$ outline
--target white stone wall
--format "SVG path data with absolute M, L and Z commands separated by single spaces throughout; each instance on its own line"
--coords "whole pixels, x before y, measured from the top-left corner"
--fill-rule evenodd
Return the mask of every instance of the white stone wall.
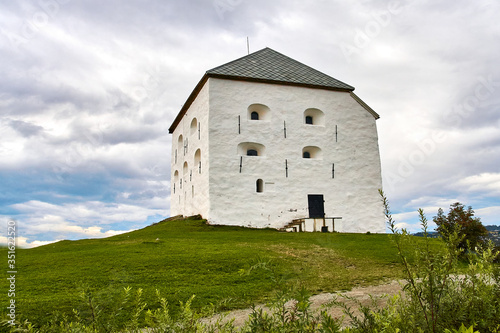
M 208 134 L 209 96 L 209 84 L 207 83 L 201 90 L 196 99 L 191 105 L 185 115 L 172 134 L 171 185 L 171 216 L 179 215 L 189 216 L 199 214 L 205 217 L 209 215 L 208 177 L 209 153 L 208 146 L 209 138 Z M 194 125 L 193 119 L 195 119 L 196 126 L 191 126 Z M 176 178 L 176 171 L 178 175 Z
M 352 232 L 385 232 L 384 216 L 378 190 L 382 186 L 377 133 L 374 117 L 353 99 L 349 93 L 289 86 L 226 80 L 210 78 L 209 109 L 209 195 L 210 205 L 207 217 L 213 224 L 228 224 L 258 227 L 282 227 L 293 219 L 308 216 L 307 194 L 324 194 L 326 215 L 343 217 L 337 231 Z M 269 107 L 263 120 L 249 120 L 248 106 L 257 103 Z M 241 146 L 247 147 L 255 143 L 256 147 L 264 151 L 262 156 L 242 156 Z M 311 114 L 323 124 L 317 125 L 305 125 L 305 116 Z M 304 147 L 311 147 L 316 158 L 304 159 L 302 155 Z M 256 179 L 263 179 L 264 189 L 262 193 L 256 193 Z M 335 164 L 335 177 L 332 179 L 332 164 Z M 288 178 L 285 169 L 286 162 L 288 166 Z M 284 135 L 284 124 L 286 124 L 286 139 Z
M 256 227 L 282 227 L 296 218 L 308 217 L 308 194 L 323 194 L 325 202 L 325 213 L 327 217 L 343 217 L 335 222 L 336 231 L 347 232 L 385 232 L 384 216 L 378 190 L 382 186 L 377 132 L 374 117 L 353 99 L 349 93 L 298 87 L 210 78 L 204 86 L 173 133 L 172 142 L 172 180 L 171 209 L 171 215 L 181 214 L 186 216 L 200 214 L 214 224 L 238 225 Z M 259 120 L 250 120 L 249 106 L 254 104 L 261 116 Z M 191 130 L 192 118 L 197 118 L 200 129 L 200 136 Z M 201 152 L 201 175 L 195 163 L 195 153 L 199 148 Z M 255 189 L 258 178 L 263 180 L 263 191 L 259 194 Z M 260 156 L 245 156 L 248 148 L 259 151 Z M 313 116 L 313 125 L 305 124 L 305 116 Z M 304 150 L 310 151 L 311 159 L 302 158 Z M 186 137 L 188 141 L 185 155 L 184 148 Z M 180 134 L 183 140 L 178 145 Z M 332 164 L 335 169 L 332 179 Z M 177 162 L 174 156 L 177 148 Z M 306 229 L 314 229 L 313 224 Z

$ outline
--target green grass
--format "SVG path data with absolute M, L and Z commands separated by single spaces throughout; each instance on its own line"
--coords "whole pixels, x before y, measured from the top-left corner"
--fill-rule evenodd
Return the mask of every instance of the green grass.
M 118 293 L 125 287 L 142 288 L 149 307 L 156 307 L 155 292 L 156 288 L 168 299 L 170 304 L 175 305 L 195 294 L 193 306 L 199 309 L 211 303 L 223 302 L 225 309 L 247 307 L 254 303 L 265 302 L 278 287 L 276 278 L 280 279 L 280 284 L 303 286 L 314 293 L 348 290 L 356 286 L 376 284 L 402 276 L 395 248 L 387 235 L 323 233 L 287 233 L 269 229 L 260 230 L 225 226 L 211 226 L 198 219 L 166 220 L 140 230 L 108 238 L 60 242 L 32 249 L 18 249 L 16 256 L 17 271 L 16 292 L 17 314 L 29 319 L 33 322 L 43 322 L 47 316 L 55 311 L 70 314 L 72 309 L 82 307 L 82 302 L 78 296 L 84 289 L 90 289 L 96 293 L 108 296 Z M 258 262 L 266 262 L 270 270 L 262 269 L 248 270 Z M 4 294 L 8 290 L 7 279 L 0 279 L 0 289 Z M 6 258 L 6 249 L 0 249 L 0 256 Z

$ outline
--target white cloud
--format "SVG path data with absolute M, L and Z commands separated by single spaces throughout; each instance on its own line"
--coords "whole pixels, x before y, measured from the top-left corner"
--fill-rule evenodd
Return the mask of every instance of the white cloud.
M 144 226 L 149 217 L 156 217 L 155 221 L 168 216 L 168 210 L 158 203 L 154 204 L 159 208 L 148 208 L 124 204 L 109 203 L 109 204 L 97 201 L 61 204 L 61 205 L 38 201 L 28 201 L 28 202 L 12 205 L 12 208 L 18 210 L 19 214 L 17 218 L 18 244 L 22 247 L 33 247 L 52 242 L 54 240 L 40 239 L 40 237 L 46 238 L 48 234 L 57 239 L 99 238 L 111 236 L 134 230 L 131 226 Z M 122 230 L 115 230 L 116 227 L 123 228 Z
M 65 221 L 81 221 L 86 224 L 91 224 L 98 223 L 104 225 L 125 221 L 134 222 L 143 222 L 147 216 L 154 215 L 159 215 L 163 216 L 168 213 L 166 209 L 152 209 L 126 204 L 112 203 L 108 203 L 97 201 L 91 201 L 75 203 L 68 203 L 60 205 L 33 200 L 24 203 L 14 204 L 11 207 L 26 215 L 30 216 L 28 223 L 30 229 L 42 224 L 49 226 L 54 226 L 61 224 Z
M 485 193 L 492 196 L 500 196 L 500 173 L 482 173 L 480 174 L 473 175 L 460 180 L 456 185 L 458 189 L 468 192 L 480 192 Z
M 102 238 L 109 237 L 120 234 L 133 231 L 135 229 L 119 231 L 110 230 L 103 233 L 99 231 L 103 228 L 95 228 L 82 229 L 75 233 L 74 230 L 70 230 L 74 234 L 79 235 L 79 238 Z M 16 248 L 32 248 L 46 245 L 54 243 L 64 239 L 57 239 L 46 241 L 35 240 L 31 241 L 26 237 L 16 237 Z M 0 245 L 4 246 L 8 244 L 8 238 L 0 235 Z
M 431 196 L 425 196 L 418 198 L 414 199 L 408 202 L 406 206 L 409 207 L 416 208 L 414 209 L 422 208 L 426 211 L 432 211 L 436 210 L 440 207 L 445 208 L 452 204 L 456 202 L 460 202 L 460 200 L 455 198 L 451 198 Z
M 418 212 L 416 211 L 410 211 L 412 212 L 408 212 L 402 213 L 392 214 L 393 219 L 399 224 L 400 223 L 404 223 L 405 220 L 414 219 L 418 218 Z
M 28 238 L 24 237 L 16 237 L 16 248 L 32 248 L 49 244 L 54 243 L 60 241 L 59 239 L 47 241 L 28 241 Z M 7 237 L 1 236 L 0 237 L 0 245 L 4 246 L 8 244 L 8 241 Z
M 492 207 L 487 207 L 478 209 L 474 209 L 475 213 L 475 216 L 480 217 L 483 224 L 484 225 L 499 225 L 500 227 L 500 206 L 490 206 Z

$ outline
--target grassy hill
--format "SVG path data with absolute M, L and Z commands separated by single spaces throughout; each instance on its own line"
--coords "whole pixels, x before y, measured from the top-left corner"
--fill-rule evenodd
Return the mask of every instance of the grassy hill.
M 72 309 L 81 307 L 83 301 L 77 296 L 87 289 L 107 299 L 121 291 L 125 287 L 142 288 L 149 307 L 156 307 L 155 291 L 157 288 L 170 304 L 175 305 L 195 294 L 193 307 L 200 308 L 211 303 L 222 303 L 224 308 L 246 307 L 254 303 L 264 302 L 276 289 L 283 285 L 304 286 L 314 293 L 347 290 L 355 286 L 369 285 L 396 278 L 401 277 L 395 249 L 387 235 L 320 233 L 287 233 L 268 229 L 260 230 L 237 227 L 207 225 L 203 220 L 192 219 L 166 220 L 140 230 L 108 238 L 60 242 L 32 249 L 18 249 L 16 259 L 17 268 L 16 295 L 17 313 L 35 322 L 43 322 L 47 316 L 55 311 L 70 314 Z M 0 290 L 8 290 L 7 279 L 0 279 Z M 6 258 L 6 249 L 0 249 L 0 256 Z M 263 268 L 250 270 L 259 262 Z

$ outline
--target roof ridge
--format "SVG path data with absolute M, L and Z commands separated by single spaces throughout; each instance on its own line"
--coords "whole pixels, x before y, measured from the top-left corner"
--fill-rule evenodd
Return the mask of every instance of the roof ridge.
M 225 78 L 274 83 L 278 83 L 336 90 L 353 91 L 353 87 L 318 70 L 299 61 L 285 55 L 268 47 L 264 48 L 206 71 L 206 75 Z
M 256 54 L 261 52 L 267 49 L 275 51 L 268 47 L 265 47 L 265 48 L 258 50 L 236 59 L 223 64 L 213 68 L 206 71 L 206 73 L 208 73 L 215 70 L 225 66 L 236 62 L 248 57 L 248 56 Z

